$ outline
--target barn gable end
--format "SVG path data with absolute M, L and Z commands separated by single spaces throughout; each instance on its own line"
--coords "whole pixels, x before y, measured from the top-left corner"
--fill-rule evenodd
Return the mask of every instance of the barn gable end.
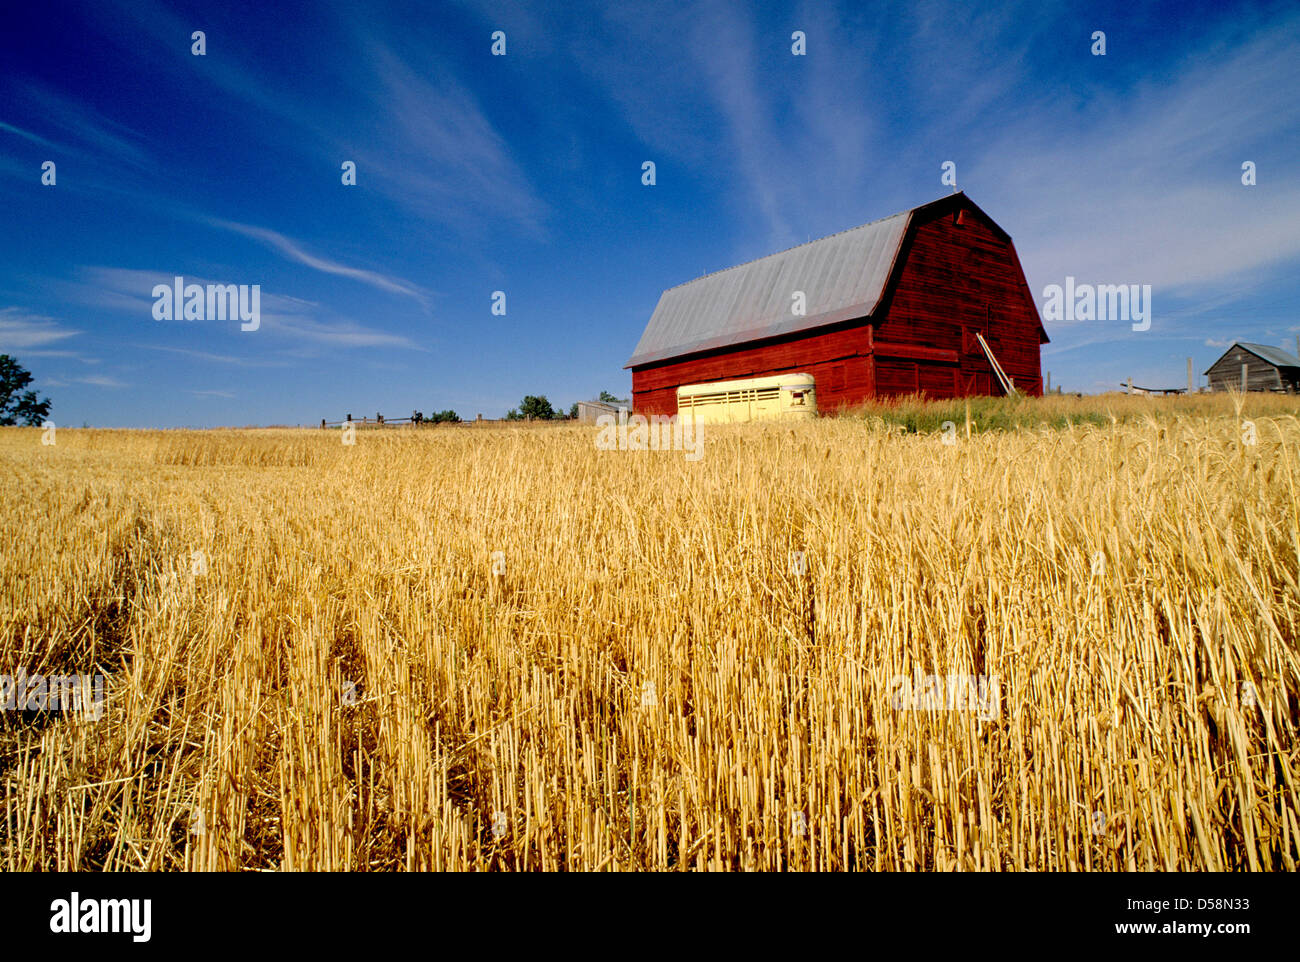
M 1048 340 L 1009 236 L 963 194 L 957 193 L 904 213 L 692 281 L 664 293 L 632 358 L 634 409 L 645 414 L 675 414 L 678 385 L 800 371 L 816 377 L 819 409 L 826 411 L 863 402 L 872 396 L 923 392 L 935 398 L 1001 392 L 974 334 L 981 332 L 1020 391 L 1041 394 L 1039 345 Z M 792 314 L 792 294 L 804 290 L 808 311 L 803 317 Z
M 904 242 L 898 278 L 882 304 L 876 329 L 877 393 L 886 395 L 923 392 L 935 397 L 1000 394 L 1001 390 L 976 335 L 982 335 L 1019 392 L 1041 395 L 1040 345 L 1048 340 L 1009 235 L 970 202 L 962 205 L 928 205 L 913 213 L 913 229 Z M 929 364 L 903 356 L 893 345 L 915 345 L 944 350 L 943 359 Z

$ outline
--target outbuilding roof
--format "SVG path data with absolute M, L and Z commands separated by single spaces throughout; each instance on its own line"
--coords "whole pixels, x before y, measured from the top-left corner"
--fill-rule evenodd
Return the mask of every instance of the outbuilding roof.
M 1215 365 L 1235 349 L 1240 348 L 1244 349 L 1277 367 L 1300 367 L 1300 358 L 1280 348 L 1268 345 L 1237 341 L 1215 361 Z M 1203 373 L 1208 374 L 1213 365 Z
M 1244 342 L 1238 342 L 1240 346 L 1254 353 L 1270 363 L 1280 367 L 1300 367 L 1300 358 L 1278 347 Z

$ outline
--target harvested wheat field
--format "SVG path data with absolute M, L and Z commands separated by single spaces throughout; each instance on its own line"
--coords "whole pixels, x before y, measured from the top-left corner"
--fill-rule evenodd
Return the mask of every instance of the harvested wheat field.
M 696 462 L 677 451 L 597 451 L 592 427 L 361 429 L 351 447 L 326 430 L 124 431 L 59 429 L 53 445 L 35 428 L 0 432 L 3 530 L 0 672 L 106 676 L 102 716 L 44 709 L 2 713 L 3 864 L 6 869 L 421 870 L 1295 870 L 1300 841 L 1296 735 L 1300 692 L 1297 479 L 1300 426 L 1294 397 L 979 401 L 969 436 L 961 403 L 884 406 L 811 423 L 712 429 Z

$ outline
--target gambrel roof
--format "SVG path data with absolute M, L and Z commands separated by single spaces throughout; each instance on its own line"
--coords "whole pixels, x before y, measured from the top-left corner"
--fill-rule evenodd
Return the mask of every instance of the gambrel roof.
M 958 193 L 836 234 L 704 276 L 664 291 L 626 368 L 677 357 L 812 329 L 874 314 L 898 265 L 901 248 L 912 218 L 921 210 L 955 199 L 978 211 L 965 195 Z M 792 309 L 795 291 L 802 291 L 806 299 L 804 314 L 795 316 Z

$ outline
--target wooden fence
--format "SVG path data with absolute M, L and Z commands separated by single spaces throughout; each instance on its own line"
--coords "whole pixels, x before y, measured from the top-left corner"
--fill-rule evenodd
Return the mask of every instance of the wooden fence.
M 516 425 L 526 423 L 546 424 L 551 423 L 567 423 L 569 419 L 558 419 L 554 421 L 535 421 L 531 417 L 517 420 L 501 419 L 487 419 L 480 414 L 473 420 L 449 421 L 434 421 L 427 417 L 417 422 L 413 417 L 389 418 L 377 412 L 375 419 L 364 416 L 357 418 L 348 417 L 338 421 L 331 421 L 321 418 L 320 425 L 321 429 L 340 427 L 350 424 L 372 428 L 381 427 L 437 427 L 441 426 L 454 427 Z

